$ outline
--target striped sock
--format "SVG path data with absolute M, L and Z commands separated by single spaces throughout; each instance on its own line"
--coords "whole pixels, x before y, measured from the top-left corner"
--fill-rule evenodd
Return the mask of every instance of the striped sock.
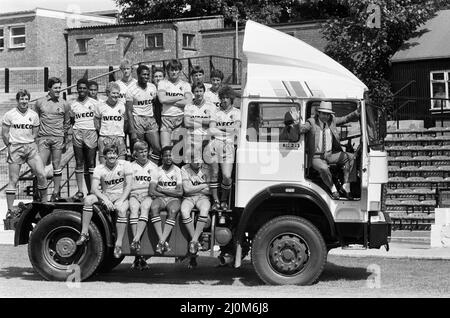
M 182 223 L 184 224 L 188 224 L 192 222 L 193 221 L 191 217 L 189 217 L 185 219 L 182 219 Z
M 93 210 L 93 207 L 91 206 L 84 206 L 83 208 L 83 212 L 91 212 L 92 214 Z
M 117 219 L 117 223 L 119 223 L 126 224 L 127 222 L 127 218 L 125 217 L 118 217 Z
M 200 222 L 207 223 L 208 219 L 208 217 L 199 216 L 197 221 Z
M 137 224 L 139 219 L 140 218 L 130 218 L 130 224 Z
M 156 217 L 151 217 L 151 223 L 161 222 L 159 221 L 161 221 L 161 217 L 159 216 L 154 216 Z
M 160 158 L 160 156 L 156 154 L 152 153 L 151 155 L 150 153 L 150 159 L 155 162 L 158 162 Z
M 166 222 L 167 225 L 175 226 L 175 220 L 169 219 L 167 219 Z
M 140 216 L 138 220 L 140 221 L 147 222 L 148 222 L 149 218 L 148 220 L 148 217 L 142 216 Z

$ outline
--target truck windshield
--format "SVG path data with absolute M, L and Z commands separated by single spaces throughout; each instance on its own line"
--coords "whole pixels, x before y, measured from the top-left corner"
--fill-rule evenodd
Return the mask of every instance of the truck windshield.
M 385 111 L 382 107 L 375 104 L 369 100 L 367 100 L 366 103 L 367 130 L 369 142 L 369 148 L 373 150 L 377 150 L 384 151 L 384 141 L 386 134 L 386 120 Z

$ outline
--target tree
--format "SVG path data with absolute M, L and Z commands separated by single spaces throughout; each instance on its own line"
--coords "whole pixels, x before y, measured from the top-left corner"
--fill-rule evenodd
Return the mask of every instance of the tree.
M 229 25 L 234 22 L 237 16 L 239 23 L 249 19 L 267 24 L 286 22 L 290 21 L 292 9 L 298 2 L 298 0 L 237 0 L 239 1 L 229 0 L 133 0 L 115 0 L 118 6 L 122 8 L 121 13 L 123 19 L 127 21 L 136 21 L 177 18 L 198 16 L 217 15 L 224 15 L 225 23 Z
M 338 19 L 334 18 L 327 21 L 324 26 L 324 36 L 328 43 L 326 47 L 325 52 L 347 68 L 366 84 L 371 91 L 371 96 L 375 98 L 389 98 L 392 94 L 388 80 L 390 67 L 389 62 L 390 57 L 395 53 L 406 40 L 413 36 L 416 28 L 431 18 L 438 9 L 442 1 L 424 0 L 345 0 L 340 2 L 350 8 L 348 17 Z

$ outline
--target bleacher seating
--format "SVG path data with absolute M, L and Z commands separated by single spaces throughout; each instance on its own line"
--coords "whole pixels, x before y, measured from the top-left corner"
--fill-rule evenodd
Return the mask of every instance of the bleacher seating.
M 450 189 L 450 127 L 433 127 L 431 128 L 395 129 L 389 130 L 386 140 L 386 149 L 388 153 L 388 164 L 389 181 L 385 194 L 386 209 L 390 214 L 395 229 L 430 229 L 430 225 L 434 223 L 434 210 L 438 203 L 438 191 L 444 189 Z

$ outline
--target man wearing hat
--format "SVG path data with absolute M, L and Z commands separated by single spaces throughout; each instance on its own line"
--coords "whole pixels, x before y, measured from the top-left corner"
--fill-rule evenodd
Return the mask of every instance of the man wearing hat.
M 340 195 L 333 182 L 331 173 L 329 168 L 329 164 L 336 164 L 343 168 L 343 191 L 346 198 L 352 199 L 350 192 L 350 182 L 355 180 L 354 159 L 354 155 L 343 151 L 340 142 L 340 137 L 337 127 L 359 118 L 360 114 L 359 108 L 353 112 L 343 117 L 335 117 L 332 107 L 332 103 L 328 101 L 322 101 L 316 111 L 316 115 L 308 119 L 305 124 L 301 124 L 299 128 L 300 133 L 306 134 L 306 148 L 308 155 L 308 165 L 318 171 L 324 183 L 329 187 L 333 199 L 339 199 Z

